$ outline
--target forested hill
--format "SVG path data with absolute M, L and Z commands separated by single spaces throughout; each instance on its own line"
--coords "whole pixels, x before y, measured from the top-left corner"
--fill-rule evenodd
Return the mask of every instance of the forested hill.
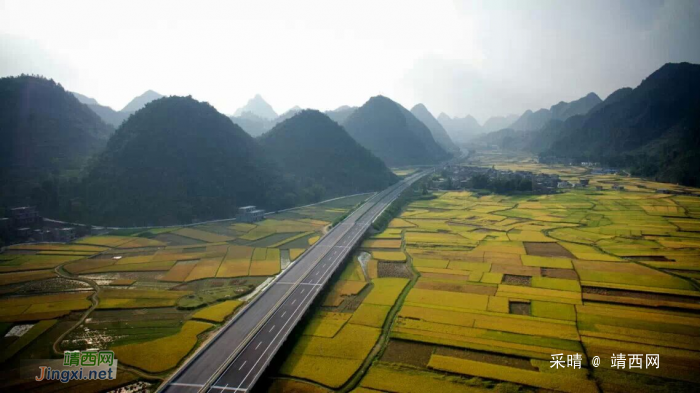
M 433 164 L 449 158 L 450 154 L 444 151 L 435 141 L 429 129 L 410 112 L 397 103 L 383 96 L 377 96 L 372 98 L 350 115 L 345 121 L 343 125 L 350 135 L 363 146 L 380 158 L 389 166 L 396 166 L 418 164 Z
M 14 205 L 40 202 L 30 197 L 33 193 L 36 197 L 41 197 L 42 188 L 53 188 L 52 184 L 62 177 L 77 175 L 91 155 L 104 147 L 113 129 L 102 121 L 98 116 L 72 94 L 53 81 L 40 77 L 24 76 L 0 78 L 0 185 L 0 202 L 7 205 Z
M 303 198 L 319 200 L 338 196 L 384 189 L 398 180 L 382 161 L 358 143 L 339 125 L 324 114 L 315 110 L 303 110 L 292 117 L 279 123 L 268 132 L 262 135 L 259 140 L 267 154 L 278 162 L 293 184 L 304 193 L 311 193 Z
M 168 97 L 149 103 L 123 123 L 110 140 L 106 149 L 97 159 L 84 180 L 85 198 L 87 209 L 85 216 L 91 223 L 128 226 L 135 225 L 158 225 L 191 222 L 194 218 L 199 220 L 234 216 L 238 206 L 253 204 L 271 208 L 291 206 L 297 201 L 293 194 L 285 201 L 285 193 L 289 192 L 277 168 L 266 156 L 255 140 L 208 104 L 199 102 L 189 97 Z
M 583 115 L 573 116 L 564 121 L 553 120 L 540 130 L 532 131 L 501 130 L 480 138 L 482 142 L 498 145 L 504 149 L 525 150 L 539 154 L 543 160 L 560 159 L 600 162 L 606 165 L 627 168 L 635 175 L 653 178 L 657 180 L 695 186 L 700 186 L 700 154 L 700 65 L 685 63 L 665 65 L 645 79 L 638 87 L 619 89 Z
M 700 65 L 687 63 L 665 65 L 645 79 L 638 87 L 632 90 L 624 90 L 612 95 L 583 118 L 565 122 L 555 136 L 550 148 L 542 154 L 548 156 L 569 156 L 606 161 L 613 165 L 630 167 L 635 174 L 688 185 L 700 186 L 700 154 Z

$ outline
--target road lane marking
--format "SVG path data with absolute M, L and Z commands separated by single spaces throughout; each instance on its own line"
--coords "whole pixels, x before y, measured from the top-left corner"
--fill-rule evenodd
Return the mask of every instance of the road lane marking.
M 301 292 L 301 294 L 303 294 L 305 290 L 306 289 L 302 289 Z
M 292 305 L 294 305 L 296 301 L 296 299 L 294 299 L 291 304 Z
M 340 225 L 341 226 L 351 225 L 349 229 L 344 233 L 338 237 L 336 237 L 336 242 L 339 240 L 344 238 L 346 241 L 351 239 L 353 243 L 356 241 L 359 236 L 365 233 L 369 225 L 366 223 L 370 221 L 364 222 L 358 219 L 361 217 L 369 212 L 373 212 L 379 210 L 375 207 L 374 209 L 367 207 L 366 207 L 352 214 L 351 217 L 356 221 L 350 222 L 345 222 Z M 229 367 L 226 367 L 221 374 L 219 371 L 215 372 L 215 373 L 212 377 L 212 378 L 216 378 L 218 374 L 218 379 L 220 380 L 222 376 L 227 374 L 226 373 L 228 372 L 228 368 L 230 368 L 230 364 L 228 360 L 224 363 L 229 363 Z M 401 189 L 396 192 L 392 194 L 378 194 L 380 195 L 375 194 L 376 197 L 379 197 L 379 201 L 387 196 L 397 194 L 398 191 L 401 191 L 406 188 L 411 184 L 406 184 L 408 185 L 404 185 Z M 246 376 L 241 383 L 237 389 L 230 389 L 229 387 L 229 390 L 235 390 L 246 391 L 246 389 L 240 389 L 240 385 L 241 387 L 245 381 L 250 374 L 250 373 L 254 371 L 252 368 L 246 375 Z M 240 352 L 238 350 L 234 351 L 237 353 L 236 357 L 240 356 L 245 350 L 246 346 L 244 346 Z M 353 228 L 357 228 L 357 226 L 362 227 L 358 229 L 356 233 L 352 233 L 356 231 L 348 231 L 348 230 Z M 273 343 L 271 343 L 263 353 L 263 357 L 267 351 Z M 280 303 L 279 302 L 274 306 L 275 310 L 279 308 Z M 327 276 L 326 275 L 331 268 L 329 267 L 323 275 L 323 276 Z M 261 370 L 257 372 L 256 371 L 255 378 L 263 371 Z M 209 380 L 205 386 L 207 386 L 211 387 Z M 340 254 L 344 257 L 348 256 L 346 255 L 348 254 Z M 336 258 L 333 264 L 334 265 L 336 261 L 337 263 L 338 258 Z M 275 339 L 281 332 L 281 331 L 276 334 Z M 257 363 L 262 359 L 257 359 L 256 364 L 257 366 Z M 280 344 L 277 344 L 274 346 L 278 348 Z M 350 235 L 350 239 L 349 239 L 345 236 Z M 298 316 L 294 316 L 297 318 L 295 318 L 298 322 Z M 359 217 L 357 218 L 357 219 L 353 218 L 353 216 Z M 297 311 L 298 310 L 301 305 L 297 307 Z M 363 229 L 360 233 L 359 229 Z M 308 298 L 308 294 L 304 299 Z M 304 291 L 302 288 L 302 295 Z M 323 260 L 323 257 L 319 258 Z M 262 326 L 262 323 L 258 324 Z M 371 198 L 369 199 L 375 199 L 373 198 L 375 197 Z M 361 224 L 359 225 L 355 226 L 357 225 L 355 224 Z M 272 309 L 270 313 L 272 314 Z M 288 323 L 285 323 L 285 327 L 286 325 Z M 332 267 L 336 267 L 337 266 L 332 266 Z M 311 294 L 311 291 L 308 293 Z M 318 284 L 316 285 L 320 285 L 322 284 Z M 258 328 L 256 325 L 256 329 Z M 376 216 L 376 213 L 372 213 L 375 214 Z M 255 335 L 254 333 L 253 338 Z
M 286 313 L 286 311 L 284 312 L 283 313 L 281 316 L 282 319 Z
M 260 341 L 255 348 L 256 351 L 258 348 L 262 343 L 262 341 Z
M 275 335 L 270 343 L 263 352 L 263 354 L 258 358 L 253 366 L 241 381 L 238 387 L 239 389 L 244 384 L 246 380 L 254 370 L 257 365 L 270 348 L 276 342 L 277 338 L 284 330 L 286 326 L 293 318 L 289 318 L 284 324 L 278 333 Z M 311 293 L 311 290 L 304 298 L 300 304 L 293 312 L 293 316 L 296 317 L 296 313 Z M 256 378 L 262 372 L 262 368 L 260 371 L 255 373 L 254 378 Z M 325 275 L 331 268 L 330 266 L 324 273 L 324 277 Z M 281 342 L 275 346 L 278 348 Z M 333 262 L 333 263 L 337 262 L 338 258 Z M 225 371 L 219 378 L 225 374 Z M 358 237 L 356 235 L 355 239 Z
M 248 389 L 243 389 L 228 387 L 228 383 L 226 386 L 216 386 L 216 385 L 211 387 L 212 389 L 216 389 L 224 391 L 244 392 L 248 391 L 246 390 Z
M 269 330 L 270 334 L 274 329 L 276 325 L 273 325 L 271 329 Z
M 173 382 L 169 384 L 175 386 L 193 387 L 197 387 L 200 388 L 205 386 L 202 384 L 195 384 L 185 383 Z
M 248 361 L 244 361 L 242 365 L 239 367 L 239 371 L 244 367 L 247 362 Z M 226 388 L 228 386 L 227 384 Z

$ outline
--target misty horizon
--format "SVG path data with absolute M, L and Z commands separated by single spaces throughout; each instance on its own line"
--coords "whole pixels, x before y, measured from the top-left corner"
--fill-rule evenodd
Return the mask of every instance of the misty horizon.
M 700 49 L 695 41 L 700 35 L 700 4 L 696 2 L 651 0 L 603 2 L 473 2 L 387 3 L 355 2 L 341 5 L 322 2 L 268 3 L 215 3 L 196 9 L 180 2 L 140 4 L 138 9 L 116 2 L 76 2 L 65 5 L 27 1 L 0 3 L 0 40 L 3 46 L 0 76 L 39 74 L 58 81 L 68 90 L 83 94 L 117 110 L 148 89 L 167 95 L 191 96 L 210 103 L 223 113 L 232 114 L 258 93 L 280 114 L 295 106 L 329 111 L 343 105 L 360 106 L 372 96 L 383 95 L 409 108 L 421 102 L 437 117 L 442 111 L 452 117 L 474 116 L 482 125 L 489 117 L 517 114 L 575 100 L 593 91 L 603 99 L 619 88 L 636 86 L 653 71 L 670 62 L 700 62 Z

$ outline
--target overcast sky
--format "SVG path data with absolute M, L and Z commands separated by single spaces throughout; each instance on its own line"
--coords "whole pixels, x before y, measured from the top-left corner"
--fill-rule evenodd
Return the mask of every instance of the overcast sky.
M 295 105 L 327 110 L 343 105 L 362 105 L 371 95 L 384 94 L 409 108 L 422 101 L 435 116 L 444 111 L 452 116 L 474 115 L 482 124 L 489 116 L 523 112 L 578 98 L 592 91 L 604 98 L 619 87 L 637 86 L 643 78 L 667 62 L 700 62 L 700 1 L 671 0 L 589 1 L 445 1 L 381 0 L 359 1 L 191 1 L 0 1 L 0 75 L 39 74 L 52 78 L 68 89 L 96 98 L 101 104 L 120 109 L 134 97 L 149 89 L 168 95 L 189 95 L 212 104 L 221 112 L 230 114 L 258 92 L 280 113 Z

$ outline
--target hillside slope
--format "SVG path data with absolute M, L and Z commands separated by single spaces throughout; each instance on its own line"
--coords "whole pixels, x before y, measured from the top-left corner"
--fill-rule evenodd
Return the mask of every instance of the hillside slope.
M 549 156 L 567 156 L 607 162 L 616 165 L 632 167 L 636 174 L 691 185 L 700 185 L 700 174 L 696 171 L 700 166 L 700 100 L 700 65 L 685 63 L 665 65 L 645 79 L 638 87 L 632 90 L 619 90 L 589 114 L 580 118 L 574 117 L 563 123 L 554 137 L 550 148 L 542 155 Z
M 141 95 L 136 97 L 129 102 L 120 112 L 127 113 L 134 112 L 143 108 L 147 104 L 164 96 L 152 90 L 149 90 Z
M 199 220 L 234 216 L 238 206 L 253 204 L 274 208 L 293 204 L 295 200 L 284 203 L 283 192 L 289 192 L 273 164 L 266 159 L 262 150 L 255 140 L 208 104 L 199 102 L 189 97 L 168 97 L 149 103 L 123 123 L 110 140 L 107 147 L 94 163 L 84 181 L 90 221 L 101 225 L 159 225 L 191 222 L 194 218 Z
M 0 78 L 0 81 L 0 151 L 0 198 L 6 204 L 38 203 L 29 197 L 33 189 L 47 180 L 54 181 L 61 177 L 77 175 L 92 155 L 104 147 L 113 130 L 85 105 L 79 102 L 77 98 L 54 81 L 38 77 L 28 76 Z
M 381 190 L 396 182 L 397 178 L 385 165 L 382 161 L 352 139 L 342 127 L 321 112 L 314 110 L 303 110 L 292 117 L 281 122 L 259 138 L 260 143 L 270 157 L 274 158 L 299 188 L 311 194 L 304 199 L 317 200 L 356 193 Z
M 455 144 L 446 130 L 428 110 L 423 104 L 417 104 L 411 109 L 411 113 L 423 123 L 430 131 L 435 141 L 445 151 L 454 153 L 459 152 L 459 148 Z
M 363 106 L 353 112 L 346 120 L 343 125 L 351 136 L 363 146 L 380 158 L 389 166 L 413 165 L 418 164 L 433 164 L 450 157 L 435 141 L 430 131 L 425 125 L 406 109 L 392 100 L 382 96 L 371 97 Z

